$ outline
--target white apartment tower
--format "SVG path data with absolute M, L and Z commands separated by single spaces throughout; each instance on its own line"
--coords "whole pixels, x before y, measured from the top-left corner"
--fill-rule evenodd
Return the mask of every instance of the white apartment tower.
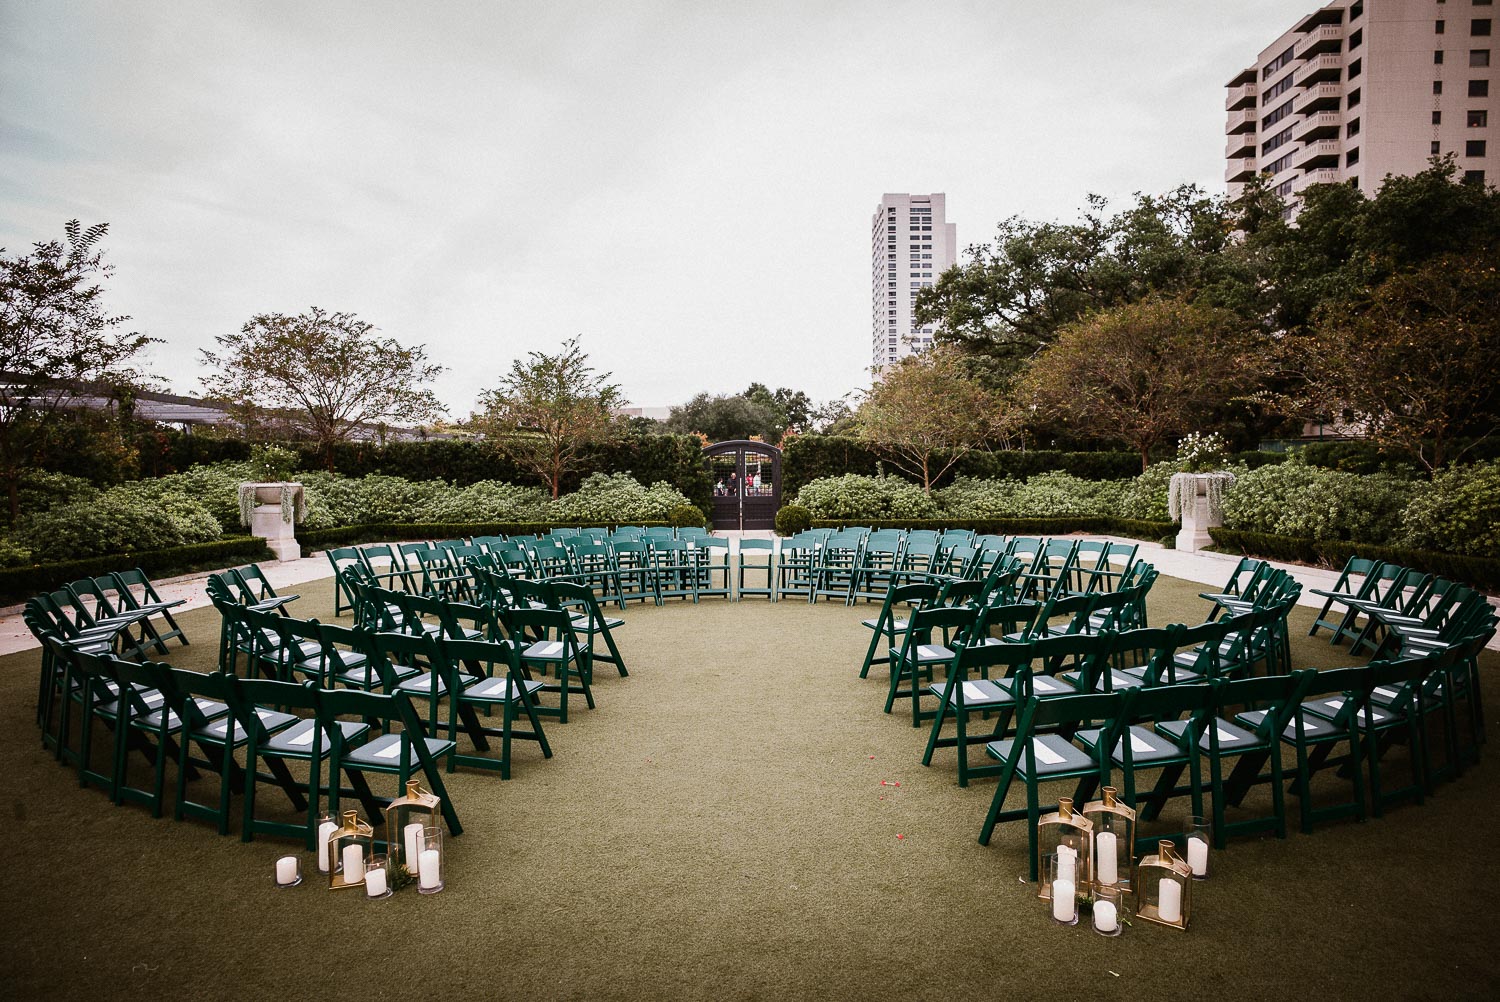
M 913 326 L 914 300 L 919 289 L 933 284 L 938 276 L 957 261 L 956 225 L 946 222 L 944 193 L 914 195 L 886 193 L 872 218 L 872 368 L 878 371 L 932 345 L 933 325 Z
M 1500 180 L 1500 153 L 1489 133 L 1496 110 L 1491 78 L 1495 20 L 1493 0 L 1336 0 L 1309 14 L 1263 50 L 1256 61 L 1228 83 L 1226 177 L 1231 198 L 1259 173 L 1269 174 L 1272 187 L 1290 201 L 1309 184 L 1354 181 L 1365 194 L 1374 195 L 1387 174 L 1410 175 L 1424 170 L 1431 155 L 1453 153 L 1463 180 L 1492 184 Z

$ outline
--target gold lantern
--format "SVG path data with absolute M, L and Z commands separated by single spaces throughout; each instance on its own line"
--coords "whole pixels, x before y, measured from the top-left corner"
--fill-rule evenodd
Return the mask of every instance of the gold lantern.
M 342 825 L 327 838 L 328 857 L 333 865 L 329 875 L 331 889 L 338 889 L 363 886 L 365 881 L 365 869 L 374 853 L 374 832 L 372 827 L 359 819 L 357 812 L 352 810 L 342 812 Z
M 1185 930 L 1190 916 L 1192 873 L 1190 866 L 1178 853 L 1170 840 L 1161 840 L 1158 854 L 1145 856 L 1137 866 L 1135 892 L 1136 902 L 1135 913 L 1140 919 L 1175 928 Z
M 1092 825 L 1092 883 L 1094 887 L 1105 886 L 1129 888 L 1131 883 L 1136 813 L 1132 808 L 1118 801 L 1116 788 L 1106 786 L 1101 789 L 1101 800 L 1088 803 L 1081 812 Z
M 1051 854 L 1061 859 L 1071 857 L 1075 865 L 1074 882 L 1076 896 L 1087 899 L 1091 878 L 1091 823 L 1084 815 L 1073 810 L 1072 798 L 1059 798 L 1057 812 L 1042 816 L 1038 821 L 1036 843 L 1037 855 L 1032 864 L 1039 878 L 1039 898 L 1050 899 L 1052 895 L 1052 877 L 1041 869 L 1042 860 Z
M 441 825 L 440 809 L 441 798 L 422 790 L 417 780 L 408 780 L 405 795 L 395 799 L 384 810 L 385 837 L 390 864 L 393 872 L 398 865 L 404 865 L 414 878 L 418 874 L 417 859 L 424 829 Z

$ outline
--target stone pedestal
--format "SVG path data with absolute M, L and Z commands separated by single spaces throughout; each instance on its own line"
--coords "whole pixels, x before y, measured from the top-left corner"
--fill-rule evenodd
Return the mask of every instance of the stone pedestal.
M 1182 551 L 1195 552 L 1212 545 L 1213 541 L 1209 531 L 1210 527 L 1221 525 L 1223 520 L 1213 518 L 1205 488 L 1200 484 L 1199 489 L 1203 493 L 1196 493 L 1190 498 L 1183 498 L 1182 508 L 1181 527 L 1176 537 L 1175 548 Z
M 251 534 L 265 539 L 268 547 L 275 553 L 279 563 L 301 558 L 300 547 L 295 537 L 295 513 L 301 502 L 302 484 L 261 483 L 247 486 L 254 486 L 257 505 L 251 513 L 250 524 Z M 282 496 L 283 485 L 293 488 L 292 496 L 288 500 L 293 517 L 289 518 L 283 513 Z

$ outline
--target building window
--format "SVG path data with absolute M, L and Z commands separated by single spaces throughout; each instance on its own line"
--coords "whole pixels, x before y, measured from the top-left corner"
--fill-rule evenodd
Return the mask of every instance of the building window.
M 1491 19 L 1473 19 L 1471 22 L 1471 36 L 1489 36 L 1491 33 Z
M 1490 49 L 1476 49 L 1469 52 L 1469 65 L 1472 67 L 1486 67 L 1490 66 Z
M 1346 124 L 1346 138 L 1357 135 L 1360 131 L 1360 118 L 1355 118 Z
M 1364 4 L 1363 0 L 1357 0 L 1349 8 L 1348 17 L 1351 22 L 1362 15 L 1364 8 Z
M 1348 79 L 1352 79 L 1360 75 L 1362 71 L 1362 59 L 1357 59 L 1349 64 L 1348 73 Z
M 1443 34 L 1445 31 L 1445 20 L 1440 19 L 1435 22 L 1435 34 Z
M 1262 81 L 1270 79 L 1275 73 L 1292 61 L 1295 51 L 1295 45 L 1293 45 L 1278 56 L 1262 70 Z
M 1443 50 L 1434 50 L 1434 64 L 1442 64 L 1444 60 L 1443 61 L 1444 54 Z
M 1437 156 L 1441 154 L 1440 141 L 1435 140 L 1430 143 L 1430 155 Z
M 1348 46 L 1350 51 L 1362 44 L 1362 29 L 1358 29 L 1351 33 L 1349 37 Z
M 1489 94 L 1489 82 L 1486 78 L 1482 80 L 1470 80 L 1468 83 L 1468 96 L 1473 97 L 1487 97 Z
M 1346 166 L 1353 166 L 1359 162 L 1359 150 L 1356 146 L 1356 148 L 1349 150 L 1346 155 Z
M 1359 105 L 1361 97 L 1361 90 L 1356 88 L 1349 92 L 1347 99 L 1347 107 L 1351 109 Z
M 1485 173 L 1483 170 L 1465 170 L 1463 179 L 1465 183 L 1484 185 Z
M 1266 155 L 1283 145 L 1291 139 L 1292 127 L 1288 127 L 1273 137 L 1264 144 L 1262 148 L 1262 156 Z
M 1484 157 L 1486 154 L 1486 140 L 1469 140 L 1465 142 L 1465 157 Z
M 1487 110 L 1471 110 L 1467 112 L 1466 121 L 1467 127 L 1474 128 L 1480 128 L 1487 127 Z
M 1432 92 L 1435 95 L 1442 95 L 1442 80 L 1433 81 Z
M 1293 75 L 1289 74 L 1276 84 L 1271 87 L 1262 95 L 1261 104 L 1263 107 L 1282 94 L 1291 88 L 1294 82 Z
M 1441 111 L 1435 111 L 1432 112 L 1432 125 L 1441 125 Z
M 1273 175 L 1278 174 L 1290 166 L 1294 154 L 1287 154 L 1272 163 L 1263 170 Z

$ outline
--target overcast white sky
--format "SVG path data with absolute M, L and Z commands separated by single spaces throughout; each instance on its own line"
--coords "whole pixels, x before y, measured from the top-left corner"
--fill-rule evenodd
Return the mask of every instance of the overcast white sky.
M 1090 190 L 1119 198 L 1188 181 L 1222 192 L 1225 82 L 1319 0 L 1116 0 L 1112 2 L 647 2 L 150 2 L 0 1 L 0 244 L 11 253 L 61 233 L 65 219 L 111 223 L 109 306 L 163 341 L 149 361 L 180 392 L 198 392 L 199 350 L 262 311 L 349 310 L 449 367 L 437 390 L 457 418 L 516 356 L 581 333 L 584 347 L 641 406 L 676 404 L 697 391 L 737 392 L 754 379 L 828 398 L 869 382 L 869 218 L 884 191 L 945 192 L 961 246 L 987 240 L 1002 217 L 1072 218 Z

